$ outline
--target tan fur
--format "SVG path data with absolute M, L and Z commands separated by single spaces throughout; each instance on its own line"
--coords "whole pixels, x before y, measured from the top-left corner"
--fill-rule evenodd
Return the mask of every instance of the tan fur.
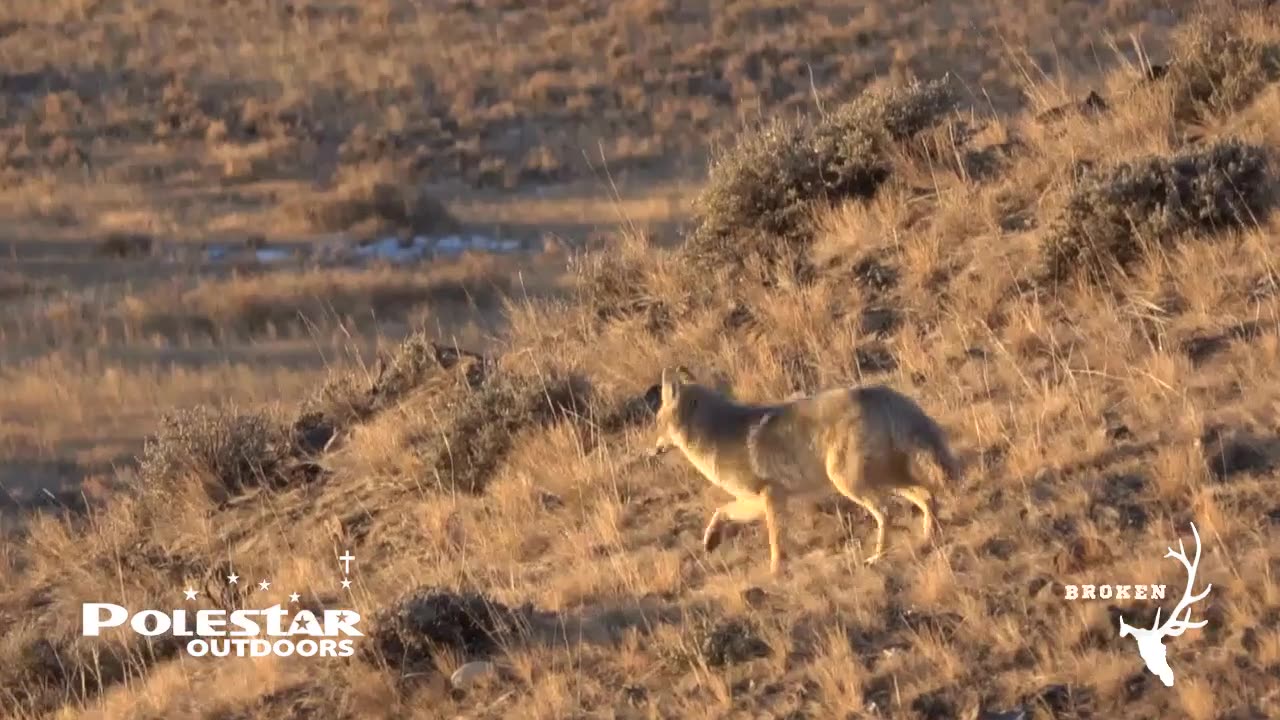
M 707 552 L 719 545 L 725 523 L 765 520 L 770 543 L 771 571 L 778 572 L 781 566 L 780 523 L 789 499 L 817 500 L 834 489 L 868 511 L 877 524 L 875 549 L 867 562 L 880 558 L 884 549 L 886 499 L 891 495 L 901 496 L 922 510 L 924 537 L 929 538 L 935 521 L 935 502 L 930 491 L 912 473 L 912 456 L 921 449 L 930 455 L 952 482 L 960 475 L 941 428 L 913 400 L 885 386 L 835 388 L 773 405 L 743 405 L 712 389 L 696 383 L 685 367 L 663 371 L 660 406 L 657 413 L 657 453 L 675 446 L 709 481 L 735 496 L 735 500 L 715 510 L 702 539 Z

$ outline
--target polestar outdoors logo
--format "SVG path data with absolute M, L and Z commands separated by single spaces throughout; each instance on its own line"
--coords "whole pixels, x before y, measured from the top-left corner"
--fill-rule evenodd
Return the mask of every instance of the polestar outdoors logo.
M 188 639 L 185 648 L 192 657 L 214 656 L 262 657 L 268 655 L 314 657 L 348 657 L 354 654 L 353 638 L 364 636 L 357 626 L 361 619 L 360 613 L 347 609 L 326 609 L 318 613 L 305 608 L 293 613 L 289 606 L 301 603 L 301 593 L 290 592 L 288 605 L 277 604 L 261 609 L 238 609 L 230 611 L 213 608 L 191 610 L 180 608 L 169 610 L 145 609 L 132 613 L 126 607 L 111 603 L 83 603 L 82 608 L 82 634 L 87 637 L 99 637 L 103 630 L 128 625 L 133 632 L 150 637 L 169 634 Z M 356 558 L 348 551 L 337 558 L 343 565 L 342 589 L 351 590 L 350 563 Z M 264 577 L 259 583 L 246 582 L 253 593 L 265 593 L 271 590 L 272 582 Z M 201 591 L 186 588 L 180 591 L 186 602 L 196 602 Z M 233 572 L 225 577 L 228 585 L 240 586 L 241 577 Z

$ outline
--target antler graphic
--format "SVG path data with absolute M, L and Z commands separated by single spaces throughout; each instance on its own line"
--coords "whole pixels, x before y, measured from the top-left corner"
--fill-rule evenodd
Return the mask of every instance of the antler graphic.
M 1165 623 L 1161 625 L 1159 608 L 1151 629 L 1135 628 L 1127 624 L 1121 615 L 1120 622 L 1120 637 L 1133 635 L 1137 641 L 1139 652 L 1149 670 L 1160 678 L 1164 685 L 1171 687 L 1174 681 L 1173 673 L 1167 662 L 1163 638 L 1181 636 L 1186 629 L 1203 628 L 1208 621 L 1191 622 L 1191 605 L 1205 598 L 1213 587 L 1209 584 L 1202 592 L 1192 595 L 1201 554 L 1200 539 L 1195 525 L 1191 522 L 1191 528 L 1196 541 L 1195 559 L 1189 562 L 1183 543 L 1179 538 L 1179 552 L 1169 548 L 1164 558 L 1176 558 L 1188 572 L 1188 581 L 1182 597 L 1170 614 Z

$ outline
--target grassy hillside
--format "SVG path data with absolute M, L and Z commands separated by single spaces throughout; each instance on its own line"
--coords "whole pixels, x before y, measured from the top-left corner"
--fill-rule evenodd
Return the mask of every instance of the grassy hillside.
M 310 118 L 326 100 L 354 112 L 428 76 L 455 109 L 488 77 L 504 92 L 565 90 L 571 100 L 599 86 L 659 104 L 667 95 L 596 72 L 596 63 L 628 60 L 686 87 L 692 105 L 716 94 L 695 82 L 718 68 L 827 66 L 820 112 L 801 98 L 740 128 L 729 111 L 660 136 L 663 157 L 725 132 L 678 243 L 659 242 L 618 203 L 619 222 L 600 247 L 560 256 L 465 259 L 429 269 L 204 276 L 119 291 L 108 312 L 39 308 L 51 321 L 10 320 L 37 359 L 3 379 L 17 392 L 0 419 L 33 446 L 95 436 L 92 424 L 140 424 L 105 412 L 138 396 L 155 418 L 138 466 L 86 507 L 28 513 L 0 547 L 0 709 L 16 718 L 592 717 L 985 718 L 1262 718 L 1280 715 L 1280 287 L 1275 267 L 1280 219 L 1280 23 L 1258 2 L 1186 19 L 1163 47 L 1099 76 L 1029 77 L 1031 102 L 971 103 L 989 49 L 948 77 L 923 48 L 990 27 L 1072 38 L 1070 22 L 1155 22 L 1138 6 L 1083 3 L 1056 11 L 1071 21 L 1030 26 L 1043 7 L 997 14 L 913 4 L 844 14 L 831 2 L 799 16 L 793 5 L 717 4 L 709 32 L 683 3 L 554 4 L 538 11 L 469 2 L 401 18 L 398 4 L 294 3 L 268 11 L 235 2 L 172 42 L 187 54 L 123 55 L 125 67 L 179 63 L 250 84 L 279 69 L 257 53 L 292 58 L 287 82 Z M 650 459 L 652 384 L 677 362 L 745 400 L 769 401 L 838 384 L 882 382 L 909 393 L 944 425 L 966 469 L 958 486 L 939 485 L 940 533 L 923 545 L 908 504 L 891 507 L 887 557 L 864 566 L 874 523 L 856 506 L 795 507 L 786 525 L 787 571 L 770 576 L 763 527 L 739 527 L 713 555 L 701 551 L 702 527 L 725 497 L 676 454 Z M 264 607 L 298 592 L 305 608 L 352 607 L 369 618 L 357 658 L 190 659 L 172 638 L 78 637 L 81 602 L 126 601 L 132 607 Z M 167 353 L 307 341 L 323 351 L 380 343 L 382 362 L 301 370 L 280 364 L 219 364 L 217 380 L 86 372 L 94 357 L 63 366 L 31 349 L 59 316 L 65 324 L 42 342 L 63 352 L 100 341 L 114 353 L 141 352 L 129 337 L 151 337 Z M 1194 612 L 1210 624 L 1167 643 L 1178 684 L 1168 689 L 1144 669 L 1133 640 L 1117 637 L 1118 619 L 1149 627 L 1160 602 L 1063 600 L 1063 586 L 1079 582 L 1168 583 L 1172 605 L 1186 577 L 1164 554 L 1194 521 L 1205 544 L 1199 579 L 1214 591 Z M 104 41 L 83 46 L 86 66 L 127 26 L 100 19 L 150 17 L 149 32 L 166 32 L 183 4 L 65 3 L 12 20 L 8 38 L 78 27 Z M 888 72 L 887 59 L 871 52 L 845 66 L 810 22 L 842 38 L 859 27 L 878 50 L 892 31 L 925 81 L 886 80 L 860 93 L 864 74 Z M 525 56 L 496 52 L 533 15 L 542 47 L 568 48 L 538 74 Z M 422 76 L 393 41 L 398 33 L 438 31 L 476 42 L 412 55 L 439 74 Z M 308 56 L 277 36 L 281 24 L 332 35 L 340 50 Z M 481 658 L 497 663 L 497 674 L 461 689 L 449 685 L 453 670 Z M 664 61 L 683 41 L 707 32 L 705 57 L 690 50 L 688 74 Z M 378 312 L 397 312 L 397 342 L 379 342 Z M 682 33 L 608 31 L 630 17 Z M 297 316 L 331 318 L 319 331 L 283 330 Z M 340 43 L 372 26 L 386 33 L 377 46 Z M 346 591 L 335 558 L 349 549 L 357 559 Z M 776 36 L 794 48 L 774 63 L 763 48 Z M 634 39 L 600 56 L 593 36 Z M 927 31 L 964 26 L 944 13 L 981 17 L 974 30 Z M 220 66 L 207 61 L 215 45 L 241 53 Z M 14 293 L 30 298 L 32 279 L 14 273 Z M 227 573 L 273 584 L 227 586 Z M 538 98 L 508 99 L 511 108 L 538 108 Z

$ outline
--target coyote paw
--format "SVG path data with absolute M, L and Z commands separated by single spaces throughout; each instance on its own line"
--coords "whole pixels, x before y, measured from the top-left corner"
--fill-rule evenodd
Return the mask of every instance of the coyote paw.
M 883 552 L 878 552 L 864 559 L 864 564 L 869 566 L 874 564 L 878 561 L 883 557 Z

